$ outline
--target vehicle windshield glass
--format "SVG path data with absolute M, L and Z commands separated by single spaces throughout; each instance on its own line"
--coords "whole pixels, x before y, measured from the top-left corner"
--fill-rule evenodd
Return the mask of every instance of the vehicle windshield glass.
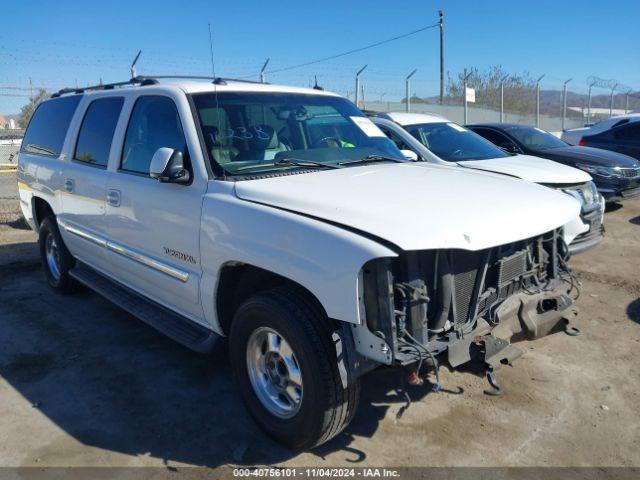
M 208 155 L 212 165 L 219 165 L 229 174 L 249 175 L 257 173 L 306 168 L 331 167 L 350 160 L 358 160 L 368 156 L 382 156 L 405 160 L 402 154 L 383 132 L 349 101 L 343 98 L 328 95 L 268 92 L 219 92 L 216 97 L 215 93 L 197 94 L 193 96 Z
M 534 150 L 544 150 L 563 147 L 566 147 L 568 144 L 551 134 L 543 130 L 534 127 L 520 126 L 515 126 L 511 127 L 506 127 L 505 131 L 512 135 L 516 140 L 524 145 L 524 146 Z
M 451 122 L 442 122 L 411 125 L 404 127 L 408 132 L 435 154 L 443 160 L 453 162 L 472 160 L 483 160 L 493 158 L 501 158 L 510 156 L 502 150 L 472 131 Z

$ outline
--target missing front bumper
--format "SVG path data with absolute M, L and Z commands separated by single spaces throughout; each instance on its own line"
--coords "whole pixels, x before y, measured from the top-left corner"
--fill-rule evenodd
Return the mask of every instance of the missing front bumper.
M 509 364 L 522 355 L 521 350 L 513 346 L 512 342 L 536 339 L 564 329 L 577 314 L 577 309 L 568 295 L 551 291 L 534 294 L 520 293 L 509 298 L 496 310 L 493 325 L 483 319 L 479 320 L 475 329 L 450 345 L 448 349 L 448 359 L 451 366 L 456 367 L 476 358 L 483 360 L 487 365 L 496 368 L 504 364 Z

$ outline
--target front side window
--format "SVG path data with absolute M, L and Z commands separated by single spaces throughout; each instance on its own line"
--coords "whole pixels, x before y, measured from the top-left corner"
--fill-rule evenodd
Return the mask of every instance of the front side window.
M 502 150 L 472 131 L 451 122 L 439 122 L 404 126 L 407 131 L 436 155 L 446 161 L 456 162 L 470 160 L 483 160 L 493 158 L 503 158 L 509 156 Z
M 515 144 L 511 140 L 501 133 L 497 132 L 493 130 L 485 129 L 480 129 L 472 128 L 473 131 L 492 143 L 497 146 L 503 148 L 517 148 Z
M 288 160 L 335 165 L 373 155 L 392 157 L 402 160 L 402 155 L 384 133 L 349 101 L 340 97 L 319 94 L 231 92 L 223 92 L 216 95 L 211 93 L 193 95 L 198 121 L 202 130 L 205 144 L 211 163 L 222 167 L 226 173 L 243 175 L 277 169 L 293 169 L 302 167 L 286 163 Z
M 380 128 L 395 145 L 398 149 L 403 150 L 412 150 L 399 135 L 389 128 L 385 126 L 379 126 Z
M 45 101 L 38 106 L 29 124 L 21 145 L 21 151 L 27 153 L 38 155 L 51 156 L 56 157 L 60 155 L 70 122 L 82 97 L 81 95 L 72 95 Z
M 108 161 L 113 137 L 124 101 L 122 97 L 109 97 L 93 101 L 88 107 L 84 117 L 78 138 L 74 155 L 74 160 L 106 168 Z
M 173 101 L 169 97 L 157 96 L 142 96 L 136 102 L 130 117 L 123 148 L 120 170 L 133 173 L 148 175 L 150 164 L 154 154 L 159 148 L 166 147 L 179 150 L 187 157 L 187 151 L 186 142 L 178 112 Z
M 507 127 L 506 130 L 521 143 L 527 147 L 534 150 L 546 150 L 556 148 L 566 147 L 568 144 L 551 134 L 541 129 L 535 127 L 519 126 Z

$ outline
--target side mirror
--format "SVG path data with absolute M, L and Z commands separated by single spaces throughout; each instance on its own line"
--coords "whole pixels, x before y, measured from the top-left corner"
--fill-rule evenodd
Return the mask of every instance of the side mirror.
M 404 157 L 408 160 L 414 161 L 418 161 L 419 159 L 417 153 L 412 150 L 409 150 L 404 149 L 400 150 Z
M 152 158 L 150 166 L 150 177 L 164 183 L 172 183 L 185 184 L 189 182 L 190 178 L 189 172 L 185 169 L 183 155 L 181 151 L 166 147 L 160 147 L 155 153 Z
M 512 144 L 505 144 L 500 146 L 500 148 L 504 151 L 509 154 L 516 154 L 520 153 L 519 150 L 516 145 Z

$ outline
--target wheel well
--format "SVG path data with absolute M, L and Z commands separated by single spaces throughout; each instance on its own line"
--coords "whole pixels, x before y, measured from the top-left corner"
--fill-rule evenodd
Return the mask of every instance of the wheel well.
M 324 308 L 315 296 L 306 288 L 294 281 L 275 273 L 253 266 L 245 264 L 231 264 L 222 266 L 216 298 L 216 305 L 219 323 L 225 335 L 229 334 L 231 324 L 236 311 L 242 304 L 246 300 L 257 293 L 279 286 L 287 285 L 292 287 L 304 294 L 326 315 Z
M 34 197 L 32 206 L 33 210 L 34 220 L 37 228 L 39 228 L 43 220 L 49 216 L 54 215 L 53 209 L 51 207 L 46 201 L 38 197 Z

